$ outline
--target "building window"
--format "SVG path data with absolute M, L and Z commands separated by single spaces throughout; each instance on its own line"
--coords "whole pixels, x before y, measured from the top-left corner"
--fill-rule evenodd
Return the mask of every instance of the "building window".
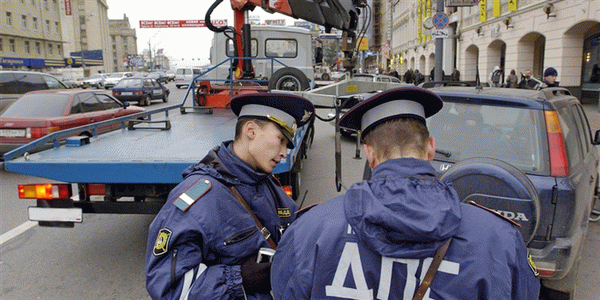
M 27 28 L 27 17 L 26 15 L 22 15 L 22 26 L 23 28 Z
M 62 55 L 61 52 L 61 46 L 59 45 L 57 45 L 56 49 L 57 47 L 57 53 L 58 55 Z
M 36 53 L 39 55 L 41 55 L 41 46 L 39 42 L 36 42 L 35 45 L 36 49 Z
M 29 41 L 25 41 L 25 52 L 29 54 L 30 52 L 30 43 Z
M 49 9 L 48 2 L 48 0 L 44 0 L 44 7 L 47 11 Z
M 48 20 L 46 20 L 46 31 L 49 32 L 50 32 L 50 21 Z
M 3 41 L 0 37 L 0 52 L 3 52 Z
M 49 54 L 53 54 L 53 46 L 54 45 L 50 44 L 48 46 L 48 52 Z
M 12 53 L 16 52 L 15 41 L 14 39 L 10 39 L 9 42 L 9 48 L 10 52 L 14 52 Z
M 32 25 L 34 30 L 37 30 L 38 28 L 38 24 L 37 19 L 38 18 L 34 17 L 32 19 Z
M 59 22 L 54 22 L 56 33 L 60 33 Z
M 12 16 L 11 12 L 6 12 L 6 25 L 11 26 L 12 26 Z
M 31 5 L 34 6 L 35 6 L 35 0 L 31 0 Z

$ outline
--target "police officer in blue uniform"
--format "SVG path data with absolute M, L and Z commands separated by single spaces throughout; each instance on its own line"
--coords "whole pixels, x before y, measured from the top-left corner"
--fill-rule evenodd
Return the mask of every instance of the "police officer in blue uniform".
M 146 280 L 147 290 L 153 299 L 270 299 L 270 262 L 257 262 L 257 254 L 260 248 L 268 248 L 279 241 L 284 228 L 294 220 L 297 207 L 295 203 L 272 178 L 272 170 L 281 160 L 286 158 L 287 148 L 294 148 L 292 141 L 296 128 L 309 122 L 315 113 L 311 102 L 303 98 L 285 94 L 256 93 L 239 96 L 232 99 L 230 104 L 232 111 L 239 117 L 236 126 L 235 140 L 224 142 L 212 150 L 200 162 L 189 167 L 183 173 L 184 181 L 171 191 L 167 201 L 150 226 L 146 256 Z
M 410 87 L 389 90 L 376 95 L 352 108 L 339 121 L 340 126 L 361 131 L 365 154 L 373 173 L 370 180 L 353 184 L 344 195 L 318 205 L 301 216 L 287 229 L 280 242 L 272 264 L 271 277 L 274 299 L 412 299 L 424 281 L 423 299 L 537 299 L 540 287 L 535 266 L 530 262 L 526 246 L 518 230 L 509 222 L 481 208 L 460 202 L 456 192 L 449 183 L 436 181 L 434 168 L 429 163 L 435 153 L 435 140 L 428 132 L 425 119 L 439 111 L 443 104 L 441 98 L 432 92 L 418 87 Z M 433 261 L 440 263 L 428 286 L 425 277 Z M 444 245 L 449 245 L 439 259 L 433 259 L 435 253 Z

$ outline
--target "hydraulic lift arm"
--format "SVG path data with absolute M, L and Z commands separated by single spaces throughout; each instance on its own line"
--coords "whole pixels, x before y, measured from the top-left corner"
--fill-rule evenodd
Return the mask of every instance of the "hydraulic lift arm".
M 207 11 L 205 19 L 208 28 L 215 32 L 230 31 L 234 36 L 237 57 L 251 57 L 250 36 L 250 24 L 248 20 L 248 12 L 259 6 L 268 13 L 281 13 L 291 17 L 308 21 L 325 27 L 327 33 L 332 27 L 343 31 L 342 44 L 342 50 L 344 54 L 344 68 L 351 72 L 357 62 L 354 53 L 357 40 L 356 32 L 358 24 L 360 9 L 366 6 L 365 0 L 230 0 L 234 15 L 234 27 L 216 27 L 211 24 L 210 19 L 211 12 L 224 0 L 216 0 Z M 237 60 L 235 72 L 235 78 L 254 78 L 254 73 L 250 59 Z

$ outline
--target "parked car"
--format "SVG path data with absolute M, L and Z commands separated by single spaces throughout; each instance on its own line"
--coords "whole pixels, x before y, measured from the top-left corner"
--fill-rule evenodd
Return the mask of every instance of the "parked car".
M 143 108 L 126 105 L 109 95 L 97 92 L 87 91 L 80 89 L 71 89 L 67 90 L 49 90 L 29 92 L 21 97 L 0 116 L 0 159 L 5 153 L 50 133 L 61 130 L 89 124 L 145 111 Z M 98 133 L 120 128 L 119 124 L 111 127 L 99 127 Z M 92 132 L 82 132 L 78 134 L 91 136 Z M 51 145 L 46 145 L 39 150 L 51 147 Z
M 314 79 L 317 80 L 329 81 L 332 79 L 330 67 L 326 66 L 317 65 L 313 67 L 314 71 Z
M 58 77 L 59 80 L 68 88 L 77 88 L 77 81 L 73 79 L 66 77 Z
M 181 67 L 183 68 L 178 68 L 176 71 L 175 79 L 174 80 L 178 89 L 184 86 L 189 86 L 189 85 L 193 78 L 201 74 L 204 71 L 200 68 L 196 67 Z
M 0 114 L 4 111 L 14 102 L 25 93 L 36 90 L 59 89 L 65 89 L 68 87 L 54 76 L 38 72 L 20 71 L 0 71 Z
M 169 81 L 173 82 L 175 79 L 175 71 L 170 70 L 166 72 L 167 78 L 168 76 L 168 81 Z
M 157 81 L 165 84 L 168 83 L 168 77 L 166 74 L 166 73 L 159 71 L 154 71 L 156 72 L 151 72 L 145 77 L 150 78 L 157 80 Z
M 104 81 L 106 77 L 106 74 L 94 74 L 89 77 L 84 79 L 83 81 L 82 88 L 93 87 L 98 88 L 102 88 L 104 85 Z
M 107 74 L 107 75 L 104 80 L 104 85 L 105 89 L 109 89 L 115 86 L 121 79 L 133 76 L 133 72 L 116 72 L 118 73 L 113 73 Z
M 161 99 L 167 103 L 170 92 L 169 89 L 156 80 L 151 78 L 126 78 L 118 82 L 112 90 L 113 96 L 122 101 L 135 101 L 142 105 L 149 106 L 152 100 L 157 99 Z
M 397 78 L 392 76 L 386 75 L 377 74 L 359 73 L 360 74 L 355 74 L 353 77 L 354 80 L 362 81 L 375 82 L 384 82 L 401 83 L 401 81 Z
M 432 164 L 444 180 L 452 181 L 462 201 L 471 200 L 488 207 L 520 224 L 520 230 L 542 280 L 542 299 L 575 299 L 575 279 L 578 269 L 581 250 L 588 227 L 588 219 L 593 206 L 594 197 L 598 196 L 599 179 L 598 168 L 600 158 L 596 146 L 600 145 L 600 130 L 592 136 L 588 121 L 578 99 L 562 88 L 550 88 L 538 90 L 462 87 L 447 87 L 431 88 L 445 100 L 441 111 L 427 120 L 429 130 L 436 139 L 436 155 Z

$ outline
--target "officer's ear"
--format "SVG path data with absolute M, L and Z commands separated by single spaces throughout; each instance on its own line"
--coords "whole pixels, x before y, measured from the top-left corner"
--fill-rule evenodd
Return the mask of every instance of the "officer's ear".
M 375 166 L 377 166 L 379 162 L 378 163 L 377 156 L 375 150 L 372 146 L 365 143 L 364 145 L 363 143 L 364 152 L 366 156 L 367 160 L 369 164 L 370 169 L 373 170 Z
M 432 161 L 435 155 L 435 138 L 434 136 L 430 136 L 427 141 L 427 146 L 426 144 L 427 149 L 426 152 L 427 150 L 426 156 L 427 154 L 427 159 L 428 161 Z
M 259 127 L 259 126 L 254 120 L 250 120 L 246 122 L 243 127 L 243 133 L 245 137 L 249 140 L 253 140 L 256 136 L 257 131 Z

